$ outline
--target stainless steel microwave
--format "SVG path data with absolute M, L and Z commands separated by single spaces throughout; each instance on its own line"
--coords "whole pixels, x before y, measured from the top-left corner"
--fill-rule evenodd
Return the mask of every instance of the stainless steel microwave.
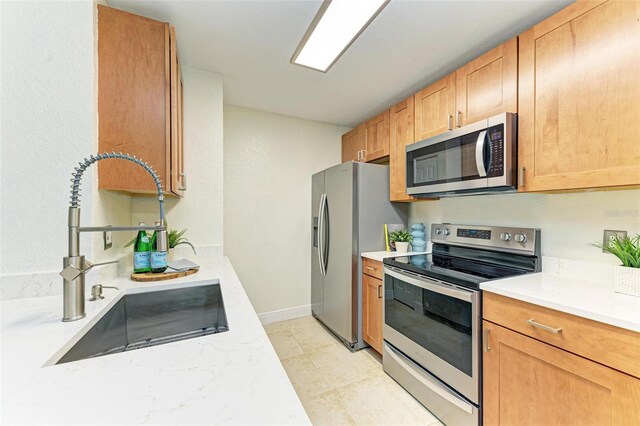
M 407 194 L 421 198 L 431 198 L 447 196 L 513 191 L 517 189 L 517 116 L 513 113 L 504 113 L 492 117 L 407 146 L 406 150 L 407 174 Z

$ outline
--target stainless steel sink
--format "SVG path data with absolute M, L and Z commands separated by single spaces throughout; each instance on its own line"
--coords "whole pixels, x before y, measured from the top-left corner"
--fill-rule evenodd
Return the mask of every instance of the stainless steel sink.
M 64 354 L 56 364 L 128 351 L 228 331 L 228 325 L 219 283 L 198 286 L 125 295 L 90 328 L 71 349 Z

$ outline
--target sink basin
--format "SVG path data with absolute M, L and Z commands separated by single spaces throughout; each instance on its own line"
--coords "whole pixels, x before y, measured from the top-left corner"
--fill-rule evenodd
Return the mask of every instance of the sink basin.
M 198 286 L 131 294 L 126 294 L 91 327 L 70 350 L 65 353 L 56 364 L 58 364 L 117 353 L 228 331 L 228 326 L 219 283 Z

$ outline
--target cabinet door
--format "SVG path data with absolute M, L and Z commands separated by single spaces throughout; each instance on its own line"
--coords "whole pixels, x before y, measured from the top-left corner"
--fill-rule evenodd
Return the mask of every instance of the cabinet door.
M 362 274 L 362 285 L 363 305 L 362 309 L 363 315 L 363 339 L 374 349 L 382 354 L 382 281 L 368 275 Z
M 170 189 L 172 193 L 179 196 L 183 196 L 186 189 L 186 175 L 184 169 L 183 117 L 183 82 L 177 47 L 177 41 L 174 27 L 170 27 L 171 76 L 171 142 L 170 147 L 171 169 L 171 176 Z
M 389 155 L 389 132 L 390 124 L 389 117 L 389 112 L 388 110 L 365 123 L 365 161 L 368 162 L 374 161 L 380 159 Z
M 167 24 L 104 6 L 98 5 L 98 142 L 100 152 L 122 152 L 139 157 L 153 167 L 168 191 L 170 187 L 169 141 L 171 129 L 170 120 L 170 81 L 169 28 Z M 142 168 L 128 161 L 110 161 L 98 162 L 99 188 L 137 193 L 153 193 L 157 190 L 152 179 Z
M 520 36 L 519 89 L 519 158 L 520 176 L 519 189 L 525 191 L 539 191 L 636 185 L 640 184 L 640 2 L 634 1 L 585 2 L 573 4 L 524 33 Z
M 432 84 L 414 95 L 415 103 L 415 141 L 420 141 L 430 137 L 438 135 L 453 129 L 455 114 L 455 73 L 448 76 Z
M 513 38 L 470 62 L 456 71 L 456 123 L 458 127 L 468 124 L 505 112 L 517 112 L 517 65 L 518 45 L 517 38 Z
M 389 153 L 390 173 L 390 201 L 413 201 L 414 198 L 406 194 L 406 157 L 405 146 L 414 142 L 414 97 L 411 97 L 396 105 L 390 109 L 390 149 Z
M 360 125 L 342 136 L 342 162 L 353 161 L 364 161 L 365 137 L 365 125 Z
M 640 425 L 640 380 L 555 347 L 504 328 L 487 321 L 483 321 L 484 338 L 483 369 L 484 415 L 483 419 L 486 426 L 499 425 L 598 425 Z

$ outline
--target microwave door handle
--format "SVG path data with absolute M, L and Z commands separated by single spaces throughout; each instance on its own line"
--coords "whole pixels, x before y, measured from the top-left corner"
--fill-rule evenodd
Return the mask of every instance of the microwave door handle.
M 487 171 L 485 167 L 484 156 L 484 151 L 486 140 L 486 135 L 488 131 L 484 130 L 479 133 L 478 138 L 476 144 L 475 156 L 478 173 L 480 177 L 487 177 Z

